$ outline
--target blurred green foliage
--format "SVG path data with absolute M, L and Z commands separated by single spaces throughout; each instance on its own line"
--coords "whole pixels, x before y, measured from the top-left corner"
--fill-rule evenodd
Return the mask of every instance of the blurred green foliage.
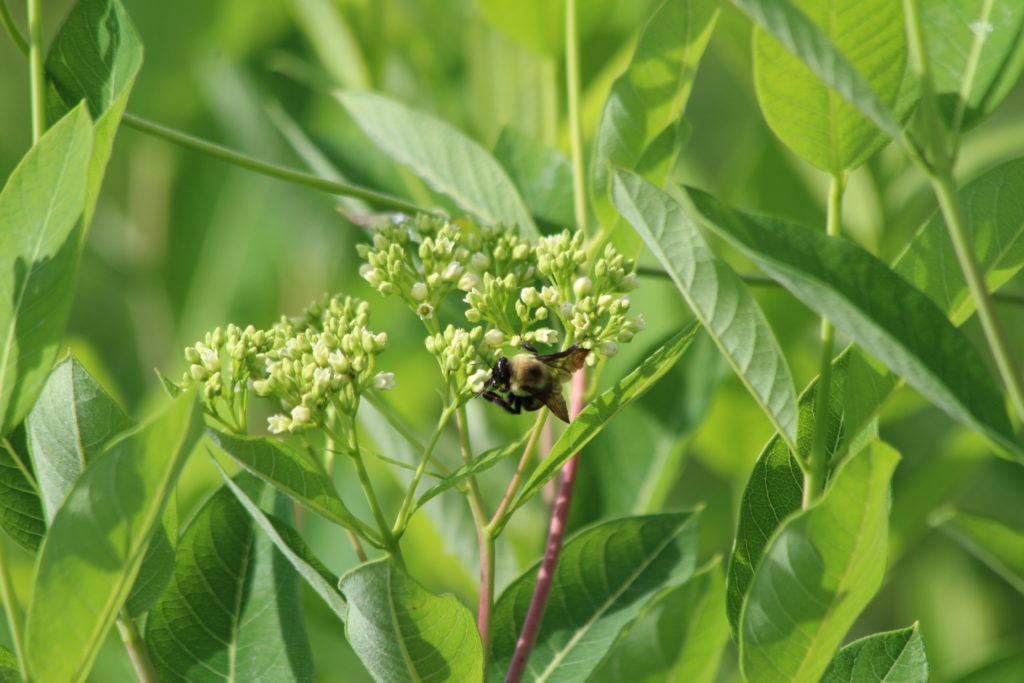
M 284 133 L 300 130 L 345 179 L 394 194 L 450 207 L 451 203 L 393 164 L 362 135 L 331 93 L 337 87 L 379 90 L 443 119 L 493 149 L 506 126 L 567 152 L 561 62 L 558 37 L 532 33 L 529 25 L 501 19 L 500 3 L 465 0 L 286 0 L 270 3 L 124 0 L 145 45 L 145 60 L 128 106 L 129 111 L 270 161 L 301 168 L 307 164 Z M 358 275 L 354 245 L 363 230 L 346 219 L 331 196 L 250 173 L 124 127 L 118 136 L 83 257 L 67 340 L 80 362 L 136 416 L 161 392 L 154 367 L 175 377 L 185 366 L 180 350 L 210 328 L 230 322 L 265 326 L 327 292 L 344 292 L 373 302 L 375 328 L 390 330 L 389 365 L 400 381 L 391 398 L 398 412 L 421 432 L 429 430 L 440 402 L 419 324 L 396 299 L 380 299 Z M 904 387 L 882 414 L 881 435 L 904 455 L 894 480 L 890 558 L 886 584 L 851 631 L 850 639 L 919 622 L 934 680 L 953 680 L 996 657 L 1018 662 L 1024 635 L 1024 599 L 1009 584 L 928 523 L 930 512 L 948 503 L 1023 526 L 1024 469 L 993 457 L 986 445 Z M 655 486 L 652 505 L 671 509 L 705 503 L 700 542 L 702 558 L 729 552 L 740 492 L 772 427 L 707 344 L 676 369 L 674 387 L 684 387 L 678 440 L 637 448 L 635 440 L 657 416 L 658 392 L 627 411 L 598 438 L 582 468 L 572 525 L 636 510 L 637 490 Z M 672 178 L 707 189 L 730 205 L 823 226 L 827 178 L 784 148 L 764 123 L 754 97 L 749 20 L 724 5 L 686 111 L 691 132 Z M 935 207 L 924 177 L 890 147 L 851 175 L 843 213 L 849 235 L 885 260 L 891 260 Z M 461 500 L 441 497 L 416 519 L 404 541 L 412 572 L 433 591 L 453 590 L 468 602 L 474 600 L 473 533 Z M 589 2 L 581 25 L 584 135 L 590 139 L 613 80 L 624 67 L 649 2 Z M 6 177 L 30 144 L 27 66 L 11 42 L 0 39 L 0 175 Z M 1024 152 L 1024 88 L 1018 86 L 994 116 L 966 136 L 958 172 L 963 179 Z M 783 290 L 757 287 L 756 294 L 793 369 L 798 389 L 816 374 L 817 318 Z M 652 328 L 608 366 L 605 384 L 623 375 L 690 315 L 669 282 L 646 278 L 634 300 Z M 366 681 L 367 675 L 344 644 L 342 626 L 308 588 L 302 589 L 319 681 Z M 543 510 L 526 507 L 499 554 L 498 584 L 504 585 L 540 553 Z M 192 458 L 179 490 L 180 519 L 188 520 L 218 480 L 205 458 Z M 321 519 L 303 520 L 315 552 L 334 570 L 352 566 L 351 551 Z M 677 480 L 656 482 L 637 481 L 639 452 L 686 460 Z M 92 681 L 122 680 L 130 665 L 114 641 L 100 656 Z M 1024 306 L 1004 304 L 999 309 L 1019 356 L 1024 338 Z M 510 433 L 516 419 L 473 405 L 469 420 Z M 51 38 L 70 2 L 54 0 L 44 6 L 45 33 Z M 745 260 L 716 241 L 714 248 L 741 270 L 753 270 Z M 476 443 L 492 446 L 495 437 L 482 426 Z M 15 579 L 27 581 L 30 561 L 24 557 Z M 501 484 L 485 482 L 485 496 L 500 496 Z M 1020 276 L 1008 288 L 1024 289 Z M 967 331 L 980 340 L 976 322 Z

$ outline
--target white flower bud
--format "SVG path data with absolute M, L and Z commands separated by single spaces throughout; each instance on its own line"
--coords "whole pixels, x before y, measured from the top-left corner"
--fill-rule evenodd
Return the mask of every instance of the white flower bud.
M 467 291 L 467 292 L 479 287 L 481 282 L 479 276 L 473 273 L 465 273 L 460 279 L 457 284 L 457 288 L 463 291 Z
M 437 273 L 431 273 L 427 278 L 427 284 L 430 289 L 437 289 L 441 284 L 441 275 Z
M 618 351 L 618 345 L 613 341 L 609 340 L 605 340 L 600 343 L 599 348 L 600 354 L 606 357 L 613 357 Z
M 633 319 L 632 324 L 635 330 L 640 331 L 646 329 L 646 321 L 643 315 L 639 314 Z
M 192 364 L 189 369 L 189 373 L 194 381 L 204 381 L 210 374 L 206 368 L 198 364 Z
M 363 264 L 360 268 L 359 273 L 372 287 L 379 288 L 382 284 L 382 280 L 381 273 L 378 269 L 374 268 L 368 264 Z
M 539 342 L 544 344 L 551 345 L 557 343 L 558 339 L 558 333 L 556 330 L 549 328 L 540 328 L 534 332 L 534 338 Z
M 314 381 L 324 384 L 330 381 L 333 375 L 332 370 L 326 367 L 316 368 L 313 374 Z
M 291 412 L 291 416 L 293 424 L 292 426 L 299 425 L 306 423 L 311 419 L 312 415 L 311 409 L 307 406 L 301 404 L 294 407 Z
M 525 244 L 522 244 L 515 247 L 512 254 L 514 260 L 523 260 L 527 258 L 530 250 L 529 245 Z
M 457 280 L 460 276 L 464 269 L 462 264 L 456 261 L 452 261 L 447 265 L 442 273 L 442 277 L 445 281 L 450 282 Z
M 636 273 L 632 272 L 624 276 L 620 285 L 620 289 L 627 291 L 635 289 L 639 286 Z
M 467 386 L 472 393 L 478 394 L 484 390 L 486 381 L 490 378 L 491 372 L 487 370 L 481 369 L 473 373 L 467 380 Z
M 482 319 L 482 315 L 478 309 L 472 308 L 468 308 L 465 313 L 466 320 L 472 323 L 479 323 Z
M 286 415 L 280 414 L 276 414 L 268 417 L 268 428 L 271 433 L 278 434 L 285 432 L 290 428 L 291 420 Z
M 428 286 L 423 282 L 415 282 L 410 290 L 410 294 L 413 299 L 417 301 L 424 301 L 428 295 Z
M 470 260 L 471 265 L 477 270 L 484 271 L 488 269 L 491 263 L 490 258 L 486 255 L 480 252 L 476 252 L 472 256 Z
M 532 308 L 535 307 L 540 306 L 542 303 L 541 295 L 535 287 L 522 288 L 520 297 L 525 304 Z
M 393 389 L 396 385 L 394 373 L 390 372 L 381 372 L 376 374 L 372 381 L 372 388 L 383 391 L 388 391 Z
M 546 286 L 541 289 L 540 295 L 543 302 L 548 305 L 551 306 L 555 305 L 558 301 L 558 295 L 557 291 L 554 287 Z
M 394 288 L 392 282 L 381 282 L 377 288 L 377 289 L 383 296 L 387 296 L 393 293 Z
M 388 335 L 385 331 L 374 335 L 374 352 L 379 353 L 387 349 L 388 344 Z
M 567 301 L 559 303 L 559 311 L 560 315 L 564 318 L 568 318 L 573 312 L 573 304 Z
M 486 343 L 492 346 L 499 346 L 504 342 L 505 336 L 500 330 L 492 328 L 485 333 L 484 338 Z
M 592 282 L 589 277 L 584 276 L 577 279 L 573 284 L 573 290 L 578 298 L 586 296 L 592 290 Z

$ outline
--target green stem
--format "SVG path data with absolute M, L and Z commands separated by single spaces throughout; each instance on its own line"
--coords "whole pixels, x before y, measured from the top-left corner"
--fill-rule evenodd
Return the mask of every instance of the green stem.
M 533 454 L 536 444 L 545 424 L 548 411 L 541 410 L 538 414 L 532 431 L 519 462 L 516 470 L 487 528 L 488 535 L 497 536 L 505 524 L 505 514 L 517 490 L 526 466 Z
M 1024 380 L 1007 343 L 982 271 L 972 248 L 963 206 L 957 194 L 952 170 L 954 161 L 940 116 L 924 41 L 923 27 L 917 0 L 904 0 L 904 10 L 907 26 L 910 53 L 921 84 L 920 112 L 929 138 L 927 146 L 931 158 L 926 170 L 937 198 L 963 275 L 974 300 L 987 342 L 1018 419 L 1024 422 Z
M 40 0 L 27 0 L 27 10 L 29 38 L 30 83 L 31 93 L 32 123 L 32 133 L 33 143 L 38 142 L 45 130 L 45 77 L 43 65 L 42 21 L 40 4 Z
M 444 428 L 451 417 L 456 412 L 452 405 L 444 408 L 429 442 L 423 451 L 411 482 L 402 503 L 394 525 L 390 531 L 395 537 L 400 537 L 404 531 L 411 513 L 414 496 L 419 483 L 426 469 L 426 465 L 431 459 L 433 450 Z
M 487 530 L 487 515 L 476 477 L 471 475 L 467 480 L 469 491 L 468 500 L 478 538 L 480 571 L 480 584 L 478 608 L 478 628 L 483 644 L 485 677 L 490 653 L 491 617 L 493 611 L 495 582 L 494 577 L 494 538 Z M 456 411 L 456 422 L 460 440 L 460 447 L 463 463 L 468 464 L 473 457 L 469 437 L 468 422 L 464 405 L 460 405 Z
M 574 205 L 575 218 L 579 229 L 587 234 L 587 205 L 582 136 L 582 126 L 579 103 L 580 97 L 579 53 L 577 25 L 577 0 L 567 0 L 565 20 L 566 26 L 565 40 L 568 116 L 573 173 Z
M 27 663 L 24 656 L 24 639 L 23 624 L 21 616 L 21 609 L 14 591 L 12 581 L 10 577 L 6 547 L 6 539 L 0 538 L 0 597 L 2 597 L 14 651 L 19 665 L 19 669 L 25 677 L 27 670 Z
M 430 213 L 431 211 L 413 203 L 359 186 L 325 179 L 314 175 L 265 162 L 213 143 L 181 132 L 144 119 L 126 112 L 122 118 L 122 123 L 132 128 L 164 139 L 179 145 L 264 175 L 337 195 L 350 197 L 363 200 L 383 209 L 412 213 Z
M 123 613 L 117 620 L 117 625 L 122 641 L 126 648 L 139 681 L 143 683 L 158 683 L 159 679 L 146 645 L 138 629 L 136 621 Z
M 361 485 L 378 527 L 382 541 L 386 549 L 401 567 L 405 568 L 405 562 L 397 538 L 392 532 L 388 525 L 365 466 L 358 443 L 355 420 L 353 419 L 348 426 L 348 447 Z
M 15 23 L 5 0 L 0 0 L 0 22 L 17 48 L 24 56 L 28 56 L 29 52 L 29 44 L 21 34 Z
M 834 328 L 830 321 L 823 317 L 821 321 L 821 344 L 819 378 L 815 389 L 814 410 L 814 423 L 811 448 L 804 469 L 803 507 L 807 507 L 819 497 L 824 489 L 827 469 L 827 453 L 826 444 L 830 419 L 831 369 L 834 347 Z M 841 224 L 842 198 L 845 184 L 845 180 L 841 173 L 832 177 L 828 201 L 826 232 L 830 237 L 838 237 L 841 232 Z

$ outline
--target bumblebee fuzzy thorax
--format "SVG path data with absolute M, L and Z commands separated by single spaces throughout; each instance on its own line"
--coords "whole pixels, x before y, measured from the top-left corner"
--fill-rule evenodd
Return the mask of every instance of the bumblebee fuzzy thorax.
M 509 365 L 509 388 L 510 392 L 519 396 L 526 396 L 548 388 L 552 380 L 550 367 L 545 363 L 536 359 L 532 354 L 518 354 L 508 359 Z

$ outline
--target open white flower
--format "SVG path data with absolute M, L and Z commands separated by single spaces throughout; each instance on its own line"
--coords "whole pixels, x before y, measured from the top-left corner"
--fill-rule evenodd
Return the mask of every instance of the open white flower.
M 278 434 L 287 431 L 291 423 L 291 419 L 287 416 L 282 414 L 276 414 L 268 417 L 268 427 L 271 433 Z
M 396 385 L 395 376 L 393 372 L 380 372 L 375 375 L 372 381 L 373 388 L 383 391 L 388 391 L 393 389 Z

